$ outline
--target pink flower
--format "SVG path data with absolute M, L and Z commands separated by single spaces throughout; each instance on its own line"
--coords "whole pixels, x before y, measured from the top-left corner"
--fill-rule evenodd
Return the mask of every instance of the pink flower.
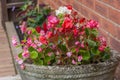
M 48 21 L 47 28 L 50 29 L 56 26 L 57 23 L 58 25 L 59 21 L 56 16 L 51 15 L 49 16 L 48 17 Z
M 79 51 L 79 48 L 78 46 L 75 50 L 78 54 Z
M 77 45 L 80 45 L 80 43 L 81 42 L 77 41 L 76 40 L 75 45 L 79 46 Z
M 29 58 L 30 54 L 29 55 L 29 51 L 24 51 L 22 54 L 23 58 Z
M 38 48 L 37 51 L 40 52 L 42 51 L 42 48 Z
M 34 40 L 34 43 L 39 47 L 43 44 L 37 40 Z
M 18 64 L 23 64 L 23 60 L 17 56 L 16 55 L 15 59 Z
M 68 52 L 65 54 L 69 57 L 71 57 L 72 53 L 73 52 Z
M 99 36 L 98 39 L 101 43 L 106 43 L 106 39 L 102 36 Z
M 77 63 L 73 58 L 72 63 L 72 64 L 76 65 Z
M 46 44 L 47 46 L 48 43 L 46 37 L 42 36 L 41 37 L 40 35 L 39 40 L 42 44 Z
M 107 45 L 106 39 L 104 37 L 100 36 L 101 37 L 98 37 L 99 42 L 100 40 L 100 45 L 98 49 L 101 51 L 105 51 L 104 50 Z
M 36 49 L 37 47 L 38 46 L 34 43 L 32 43 L 31 46 Z
M 82 56 L 78 56 L 78 60 L 79 62 L 83 59 Z
M 59 21 L 56 16 L 51 15 L 49 16 L 48 17 L 48 22 L 50 22 L 52 24 L 57 24 Z
M 84 48 L 85 46 L 83 41 L 80 45 L 81 48 Z
M 22 25 L 20 25 L 21 32 L 24 33 L 25 33 L 27 29 L 27 25 L 26 22 L 22 22 Z
M 41 30 L 40 33 L 41 36 L 45 36 L 45 31 L 43 30 Z
M 19 45 L 18 44 L 17 40 L 15 36 L 13 36 L 12 39 L 12 44 L 15 46 Z
M 57 64 L 60 64 L 62 62 L 59 60 L 57 60 Z
M 105 47 L 106 46 L 99 46 L 98 50 L 99 48 L 99 51 L 103 52 L 101 51 L 104 51 Z
M 59 55 L 60 53 L 58 51 L 54 54 Z
M 32 33 L 32 30 L 28 30 L 27 33 L 29 35 L 33 34 Z
M 27 46 L 30 46 L 32 44 L 32 40 L 33 39 L 29 38 L 27 40 Z
M 51 48 L 53 50 L 57 49 L 56 48 L 56 45 L 52 45 Z
M 49 57 L 53 55 L 52 54 L 54 53 L 50 52 L 48 54 Z
M 98 28 L 99 26 L 98 22 L 93 20 L 91 20 L 87 23 L 87 27 L 93 29 L 94 28 Z
M 21 64 L 20 67 L 23 71 L 25 69 L 25 65 L 23 64 Z
M 28 46 L 23 46 L 23 50 L 28 50 Z

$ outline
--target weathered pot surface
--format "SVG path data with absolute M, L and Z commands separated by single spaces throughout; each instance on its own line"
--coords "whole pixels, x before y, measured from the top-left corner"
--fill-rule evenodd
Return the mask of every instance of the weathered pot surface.
M 117 65 L 118 67 L 119 61 L 118 56 L 116 56 L 116 52 L 114 51 L 112 51 L 113 57 L 112 55 L 111 59 L 107 60 L 107 61 L 96 64 L 81 65 L 79 66 L 38 66 L 30 64 L 25 64 L 26 67 L 25 70 L 20 70 L 20 75 L 21 73 L 22 80 L 114 80 L 114 75 Z

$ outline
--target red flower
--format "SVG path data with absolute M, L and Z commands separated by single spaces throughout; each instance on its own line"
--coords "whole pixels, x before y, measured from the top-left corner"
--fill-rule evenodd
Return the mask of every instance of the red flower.
M 82 20 L 81 18 L 79 22 L 81 23 L 85 22 L 85 18 L 82 18 Z
M 62 25 L 63 28 L 68 29 L 72 28 L 73 26 L 73 20 L 67 17 L 66 17 Z
M 76 16 L 78 14 L 75 10 L 75 12 L 73 12 L 73 15 Z
M 73 32 L 74 36 L 78 36 L 78 32 L 80 32 L 76 29 L 74 29 Z
M 47 30 L 48 32 L 47 25 L 44 21 L 43 26 L 43 28 L 46 34 Z
M 53 35 L 53 33 L 51 32 L 47 32 L 47 35 L 46 35 L 48 39 L 52 37 Z
M 70 10 L 72 10 L 72 6 L 70 5 L 66 5 L 66 7 Z
M 41 37 L 40 35 L 39 40 L 42 44 L 46 44 L 47 46 L 48 43 L 46 37 L 42 36 Z
M 38 26 L 35 28 L 38 33 L 40 33 L 41 29 L 40 26 Z

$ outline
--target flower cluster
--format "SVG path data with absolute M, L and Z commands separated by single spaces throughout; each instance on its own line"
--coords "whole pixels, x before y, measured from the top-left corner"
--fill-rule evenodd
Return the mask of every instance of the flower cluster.
M 17 58 L 17 62 L 24 68 L 23 66 L 23 62 L 32 63 L 38 65 L 78 65 L 83 64 L 94 63 L 106 60 L 107 58 L 108 60 L 110 56 L 109 51 L 109 47 L 107 47 L 106 41 L 104 37 L 100 36 L 99 37 L 98 31 L 99 25 L 97 21 L 93 20 L 87 20 L 84 18 L 79 18 L 77 12 L 72 9 L 72 6 L 69 5 L 69 6 L 60 7 L 57 11 L 56 9 L 56 15 L 52 14 L 48 16 L 46 21 L 41 25 L 40 26 L 36 26 L 36 28 L 28 27 L 26 24 L 26 22 L 22 22 L 21 26 L 20 26 L 22 34 L 23 32 L 24 34 L 24 40 L 22 40 L 20 45 L 22 46 L 23 50 L 18 56 Z M 19 46 L 17 41 L 16 43 L 16 40 L 14 36 L 12 41 L 15 46 Z

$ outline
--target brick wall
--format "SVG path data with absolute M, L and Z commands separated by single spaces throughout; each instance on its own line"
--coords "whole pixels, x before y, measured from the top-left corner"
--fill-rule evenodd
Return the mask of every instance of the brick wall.
M 48 4 L 55 9 L 59 7 L 59 6 L 63 6 L 64 5 L 69 4 L 73 6 L 76 11 L 77 9 L 77 11 L 81 17 L 85 17 L 89 19 L 93 19 L 98 21 L 100 24 L 100 28 L 101 26 L 100 30 L 101 34 L 105 36 L 107 39 L 110 46 L 114 49 L 115 49 L 120 52 L 120 0 L 39 0 L 40 3 L 44 3 Z

